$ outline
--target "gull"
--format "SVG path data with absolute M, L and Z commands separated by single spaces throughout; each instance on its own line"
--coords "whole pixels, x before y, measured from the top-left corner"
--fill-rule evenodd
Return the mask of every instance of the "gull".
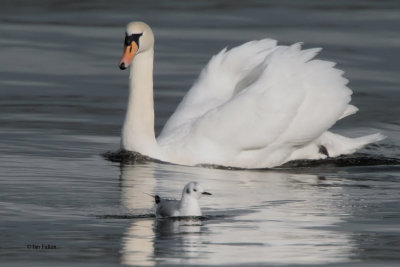
M 156 218 L 169 217 L 195 216 L 201 216 L 202 214 L 200 206 L 198 201 L 202 195 L 212 195 L 208 192 L 205 192 L 203 188 L 196 182 L 190 182 L 183 188 L 182 196 L 180 200 L 162 199 L 159 195 L 154 196 L 155 200 L 156 208 Z

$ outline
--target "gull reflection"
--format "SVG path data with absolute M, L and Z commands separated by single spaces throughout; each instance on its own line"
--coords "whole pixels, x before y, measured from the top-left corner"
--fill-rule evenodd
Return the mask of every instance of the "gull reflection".
M 154 244 L 154 255 L 158 261 L 166 262 L 170 264 L 179 263 L 187 263 L 191 262 L 190 259 L 196 259 L 200 256 L 200 252 L 198 249 L 201 245 L 202 240 L 201 238 L 202 228 L 201 230 L 202 225 L 201 221 L 194 219 L 182 220 L 162 219 L 155 222 L 154 231 L 155 235 Z
M 321 177 L 317 175 L 269 171 L 224 170 L 179 166 L 165 164 L 151 163 L 124 167 L 121 171 L 122 201 L 134 214 L 148 213 L 154 203 L 152 197 L 144 196 L 143 192 L 169 197 L 179 195 L 183 185 L 192 180 L 199 181 L 208 189 L 213 190 L 213 196 L 202 199 L 201 204 L 206 220 L 156 220 L 152 218 L 135 220 L 127 230 L 122 243 L 122 263 L 134 265 L 151 265 L 159 263 L 172 264 L 257 264 L 261 263 L 278 264 L 317 264 L 342 262 L 348 260 L 355 245 L 349 233 L 337 230 L 348 212 L 346 195 L 344 191 L 344 180 L 337 177 Z

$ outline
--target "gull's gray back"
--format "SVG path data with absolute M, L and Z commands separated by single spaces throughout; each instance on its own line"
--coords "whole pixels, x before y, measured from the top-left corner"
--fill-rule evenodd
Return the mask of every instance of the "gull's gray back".
M 177 200 L 160 199 L 160 201 L 156 206 L 156 214 L 157 216 L 166 217 L 175 216 L 179 216 L 179 201 Z

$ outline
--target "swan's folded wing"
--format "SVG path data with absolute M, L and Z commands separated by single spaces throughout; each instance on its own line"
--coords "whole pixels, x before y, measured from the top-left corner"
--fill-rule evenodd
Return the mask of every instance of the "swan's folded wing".
M 276 46 L 276 40 L 265 39 L 263 40 L 249 42 L 234 48 L 230 50 L 224 49 L 214 56 L 211 59 L 207 65 L 200 74 L 197 80 L 185 96 L 176 110 L 165 125 L 161 136 L 190 121 L 199 118 L 209 111 L 217 107 L 226 102 L 230 99 L 242 89 L 255 77 L 252 76 L 259 75 L 257 69 L 268 54 L 274 50 Z
M 211 163 L 231 166 L 254 167 L 262 167 L 275 166 L 285 162 L 293 151 L 317 138 L 329 128 L 344 114 L 350 100 L 352 91 L 346 87 L 347 80 L 342 77 L 343 72 L 334 68 L 335 63 L 318 60 L 311 60 L 320 49 L 301 50 L 300 44 L 296 44 L 289 47 L 279 47 L 265 59 L 263 71 L 259 78 L 228 101 L 218 106 L 182 128 L 183 132 L 174 140 L 179 140 L 181 149 L 190 150 L 191 155 L 195 155 L 192 163 Z

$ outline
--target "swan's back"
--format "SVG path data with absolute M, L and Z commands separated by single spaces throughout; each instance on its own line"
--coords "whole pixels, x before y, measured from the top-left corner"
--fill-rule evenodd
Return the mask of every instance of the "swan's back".
M 320 49 L 301 50 L 300 43 L 289 46 L 276 46 L 275 40 L 262 40 L 250 42 L 230 50 L 225 49 L 213 57 L 166 125 L 158 139 L 165 160 L 177 163 L 191 165 L 212 163 L 227 166 L 251 168 L 276 166 L 294 158 L 302 158 L 302 153 L 296 152 L 308 148 L 304 158 L 318 158 L 327 156 L 319 153 L 319 138 L 342 117 L 354 113 L 357 109 L 349 104 L 352 92 L 346 85 L 348 81 L 342 76 L 343 72 L 333 67 L 336 63 L 313 59 Z

